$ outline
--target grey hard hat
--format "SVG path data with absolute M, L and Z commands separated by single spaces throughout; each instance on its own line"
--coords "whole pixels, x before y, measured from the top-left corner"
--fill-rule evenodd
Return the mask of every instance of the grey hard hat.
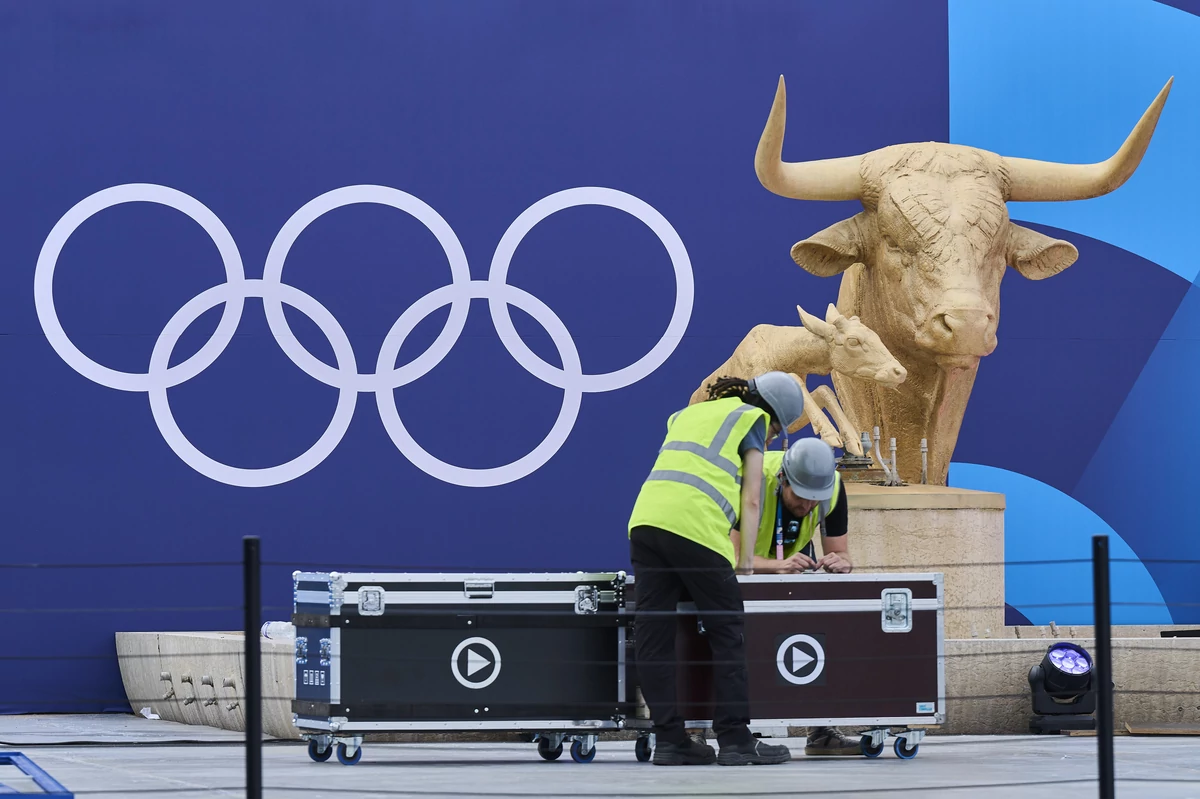
M 810 437 L 798 440 L 791 445 L 784 455 L 782 467 L 784 475 L 794 494 L 803 499 L 812 500 L 826 500 L 832 496 L 835 480 L 836 463 L 832 447 L 819 439 Z
M 771 408 L 785 430 L 797 421 L 804 411 L 803 397 L 799 385 L 793 377 L 780 371 L 771 371 L 747 381 L 750 389 L 761 397 Z

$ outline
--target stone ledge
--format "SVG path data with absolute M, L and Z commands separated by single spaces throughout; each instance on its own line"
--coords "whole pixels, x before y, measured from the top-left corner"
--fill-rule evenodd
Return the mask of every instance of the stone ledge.
M 1005 506 L 1005 494 L 931 485 L 881 486 L 862 483 L 845 482 L 847 497 L 853 510 L 892 510 L 901 509 L 924 510 L 960 509 L 1003 510 Z

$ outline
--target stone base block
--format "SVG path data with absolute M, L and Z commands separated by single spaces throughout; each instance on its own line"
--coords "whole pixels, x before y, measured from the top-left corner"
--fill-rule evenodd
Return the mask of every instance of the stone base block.
M 1032 708 L 1027 674 L 1032 666 L 1040 663 L 1050 643 L 1068 640 L 1094 653 L 1095 639 L 1060 635 L 1050 639 L 975 639 L 946 641 L 947 723 L 937 730 L 943 734 L 1028 734 Z M 1125 722 L 1200 723 L 1200 638 L 1139 638 L 1113 638 L 1114 722 L 1118 731 Z
M 1003 494 L 924 485 L 890 487 L 858 483 L 846 483 L 849 518 L 850 553 L 857 572 L 940 572 L 944 574 L 945 633 L 948 638 L 996 637 L 1004 627 L 1004 519 L 1005 498 Z
M 124 687 L 133 711 L 138 714 L 144 707 L 166 720 L 240 731 L 245 729 L 244 706 L 245 680 L 243 634 L 237 633 L 203 632 L 172 633 L 116 633 L 116 645 Z M 291 698 L 294 692 L 294 654 L 292 642 L 263 639 L 262 643 L 263 730 L 265 735 L 275 738 L 300 739 L 291 721 Z

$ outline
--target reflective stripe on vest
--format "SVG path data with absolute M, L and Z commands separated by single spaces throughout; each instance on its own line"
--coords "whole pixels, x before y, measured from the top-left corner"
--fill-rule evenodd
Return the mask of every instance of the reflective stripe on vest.
M 698 476 L 675 470 L 657 470 L 651 472 L 647 479 L 649 481 L 665 481 L 676 482 L 691 486 L 703 492 L 718 505 L 732 526 L 736 524 L 738 513 L 728 501 L 716 488 Z
M 725 446 L 735 426 L 743 414 L 759 410 L 749 405 L 741 405 L 726 418 L 708 446 L 689 441 L 669 441 L 660 448 L 660 453 L 664 451 L 686 451 L 698 455 L 729 474 L 740 487 L 741 482 L 740 465 L 721 455 L 721 451 Z M 678 416 L 678 412 L 671 417 L 669 424 Z M 668 478 L 655 478 L 652 473 L 650 479 L 670 479 Z M 736 513 L 731 519 L 731 523 L 737 519 Z

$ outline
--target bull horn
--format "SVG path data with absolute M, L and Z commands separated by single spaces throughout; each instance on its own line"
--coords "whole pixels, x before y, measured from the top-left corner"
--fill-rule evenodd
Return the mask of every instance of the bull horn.
M 1124 184 L 1137 168 L 1148 146 L 1173 82 L 1172 76 L 1150 105 L 1118 151 L 1106 161 L 1092 164 L 1067 164 L 1018 158 L 1004 158 L 1010 180 L 1010 201 L 1066 201 L 1092 198 L 1112 192 Z
M 786 96 L 784 79 L 781 74 L 773 105 L 755 154 L 755 171 L 762 185 L 773 193 L 794 199 L 832 201 L 861 199 L 861 182 L 859 174 L 860 156 L 854 156 L 805 162 L 789 163 L 782 161 L 782 149 L 786 120 Z

